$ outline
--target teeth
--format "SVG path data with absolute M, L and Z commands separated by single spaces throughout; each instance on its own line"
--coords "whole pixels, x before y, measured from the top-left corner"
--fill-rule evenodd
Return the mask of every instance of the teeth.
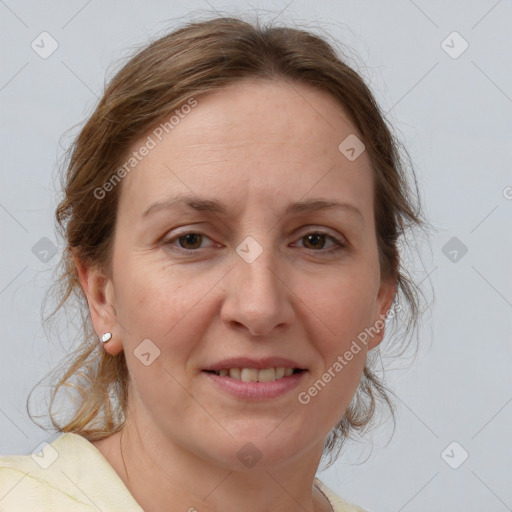
M 241 380 L 244 382 L 257 382 L 259 373 L 257 369 L 254 369 L 245 368 L 241 369 Z
M 241 379 L 241 372 L 240 368 L 231 368 L 233 369 L 225 370 L 229 372 L 229 377 L 239 380 Z
M 238 368 L 222 369 L 217 372 L 218 375 L 223 376 L 229 376 L 229 377 L 237 380 L 241 380 L 245 382 L 270 382 L 285 377 L 291 376 L 294 372 L 293 368 L 278 367 L 276 368 L 268 368 L 260 370 L 252 368 Z
M 257 380 L 260 382 L 271 382 L 275 380 L 276 378 L 276 373 L 274 368 L 267 368 L 269 369 L 264 369 L 259 371 L 257 375 Z

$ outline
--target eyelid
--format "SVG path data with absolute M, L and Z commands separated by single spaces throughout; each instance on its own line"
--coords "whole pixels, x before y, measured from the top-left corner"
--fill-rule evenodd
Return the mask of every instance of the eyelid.
M 338 236 L 331 233 L 321 228 L 314 229 L 315 228 L 306 230 L 300 237 L 299 235 L 298 240 L 302 240 L 306 236 L 310 234 L 316 234 L 323 235 L 332 240 L 334 246 L 330 248 L 322 250 L 308 249 L 313 252 L 324 253 L 334 252 L 338 249 L 348 248 L 348 243 L 344 237 Z
M 200 235 L 204 239 L 208 239 L 213 242 L 214 245 L 218 246 L 218 247 L 223 245 L 215 242 L 207 235 L 200 230 L 188 229 L 174 234 L 170 237 L 164 236 L 161 242 L 162 245 L 169 245 L 169 246 L 173 245 L 172 249 L 186 253 L 200 252 L 199 251 L 206 248 L 196 249 L 185 249 L 177 245 L 175 246 L 173 244 L 180 238 L 187 235 L 192 234 Z
M 322 234 L 337 239 L 341 242 L 348 243 L 343 235 L 332 229 L 325 226 L 315 225 L 309 225 L 298 230 L 299 233 L 304 233 L 300 236 L 304 236 L 308 234 L 315 233 Z

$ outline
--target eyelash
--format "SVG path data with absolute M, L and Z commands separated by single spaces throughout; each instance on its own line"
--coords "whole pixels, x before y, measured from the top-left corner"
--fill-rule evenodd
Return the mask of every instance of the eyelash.
M 336 253 L 347 248 L 347 245 L 341 240 L 326 232 L 319 230 L 308 232 L 299 238 L 299 241 L 312 234 L 324 236 L 333 242 L 333 247 L 326 249 L 305 249 L 314 253 L 320 253 L 329 254 Z M 162 245 L 167 246 L 172 246 L 173 243 L 181 238 L 191 234 L 202 236 L 209 239 L 207 236 L 199 231 L 185 231 L 187 232 L 180 233 L 170 239 L 165 239 L 162 241 Z M 172 247 L 172 249 L 178 252 L 187 253 L 199 252 L 202 248 L 194 249 L 187 249 L 177 246 Z

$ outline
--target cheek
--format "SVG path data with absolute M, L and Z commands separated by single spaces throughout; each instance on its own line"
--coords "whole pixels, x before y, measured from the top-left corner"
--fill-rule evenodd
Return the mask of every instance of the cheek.
M 123 342 L 133 351 L 142 340 L 148 338 L 160 348 L 162 358 L 168 357 L 172 353 L 174 367 L 178 360 L 184 360 L 187 354 L 193 350 L 196 342 L 200 340 L 208 322 L 211 322 L 212 306 L 208 293 L 218 280 L 217 276 L 200 278 L 192 276 L 168 266 L 144 261 L 142 257 L 139 262 L 124 263 L 122 271 L 118 271 L 116 300 L 118 304 L 117 317 L 124 329 Z
M 145 326 L 156 334 L 166 321 L 170 329 L 174 317 L 183 316 L 183 310 L 187 308 L 186 298 L 187 294 L 183 295 L 184 283 L 176 279 L 176 273 L 172 268 L 168 269 L 159 264 L 152 262 L 143 256 L 124 260 L 117 265 L 116 270 L 116 299 L 118 306 L 117 314 L 120 320 L 137 327 Z
M 305 303 L 315 315 L 322 326 L 322 344 L 330 357 L 342 353 L 347 345 L 370 325 L 374 314 L 375 302 L 378 291 L 373 270 L 366 271 L 362 266 L 361 271 L 348 267 L 316 284 L 309 282 L 305 285 L 301 295 Z
M 191 353 L 197 348 L 197 340 L 200 340 L 209 317 L 206 311 L 209 302 L 203 300 L 208 287 L 204 290 L 200 280 L 191 280 L 178 275 L 174 270 L 144 262 L 139 264 L 124 264 L 123 273 L 118 272 L 117 297 L 119 307 L 117 313 L 122 330 L 123 344 L 129 373 L 132 378 L 133 393 L 139 402 L 148 405 L 153 411 L 178 409 L 183 411 L 192 406 L 189 395 L 185 392 L 183 385 L 188 377 L 185 373 L 186 365 Z
M 315 376 L 307 386 L 301 389 L 297 398 L 300 405 L 297 407 L 305 407 L 304 412 L 308 418 L 308 426 L 314 429 L 323 430 L 325 434 L 341 420 L 353 398 L 360 382 L 366 359 L 366 352 L 363 348 L 350 349 L 350 344 L 341 339 L 328 358 L 324 368 L 319 372 Z
M 323 367 L 317 369 L 314 381 L 303 396 L 304 402 L 310 400 L 316 412 L 312 416 L 317 418 L 319 425 L 335 423 L 341 418 L 349 405 L 359 384 L 366 361 L 367 349 L 364 336 L 365 331 L 371 324 L 377 290 L 375 283 L 375 270 L 362 267 L 358 269 L 354 267 L 344 269 L 330 279 L 312 287 L 308 287 L 305 301 L 317 319 L 314 323 L 319 330 L 309 332 L 323 361 Z M 309 328 L 314 328 L 312 323 Z

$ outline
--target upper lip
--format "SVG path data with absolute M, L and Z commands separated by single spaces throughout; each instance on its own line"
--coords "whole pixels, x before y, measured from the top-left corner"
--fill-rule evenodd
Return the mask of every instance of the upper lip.
M 245 357 L 238 357 L 234 358 L 228 358 L 203 368 L 203 370 L 218 371 L 222 369 L 239 368 L 253 368 L 259 370 L 274 367 L 282 367 L 296 369 L 305 369 L 302 365 L 290 359 L 279 357 L 267 357 L 259 359 L 253 359 Z

